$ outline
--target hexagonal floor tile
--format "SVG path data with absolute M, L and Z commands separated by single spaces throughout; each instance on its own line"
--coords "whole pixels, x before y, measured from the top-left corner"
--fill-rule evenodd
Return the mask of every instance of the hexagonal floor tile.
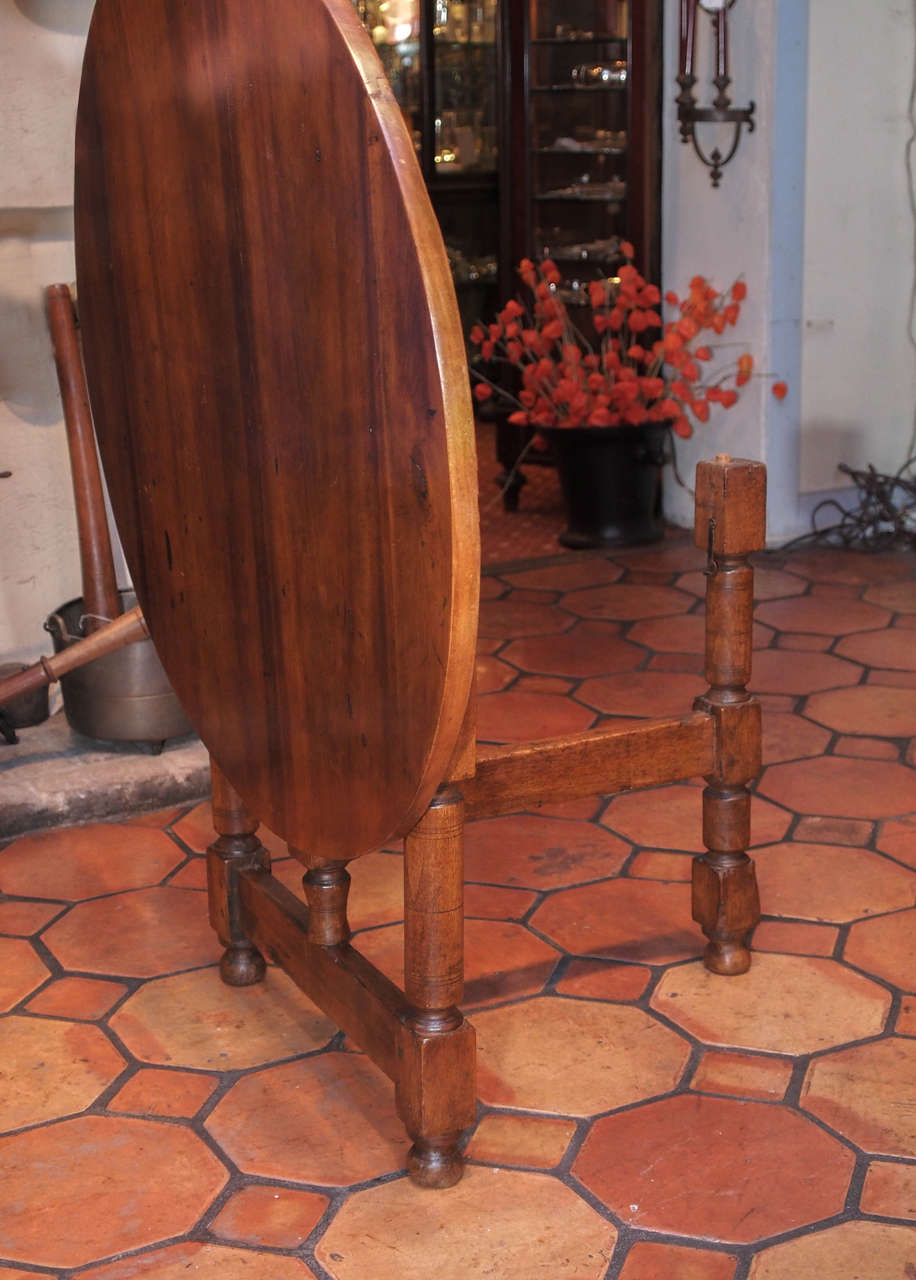
M 621 1219 L 634 1227 L 729 1243 L 746 1243 L 815 1222 L 842 1211 L 855 1161 L 852 1152 L 797 1113 L 781 1105 L 687 1094 L 659 1100 L 596 1121 L 573 1165 L 573 1173 Z
M 479 634 L 483 637 L 495 637 L 500 639 L 561 633 L 572 626 L 574 619 L 571 614 L 550 604 L 540 604 L 510 599 L 506 600 L 486 601 L 481 603 L 479 619 Z
M 879 555 L 831 547 L 823 549 L 792 553 L 786 560 L 786 567 L 793 572 L 821 582 L 836 582 L 853 584 L 886 582 L 910 577 L 911 568 L 906 556 L 887 553 Z
M 761 900 L 766 906 L 766 915 L 781 915 L 816 921 L 843 922 L 914 905 L 916 901 L 916 875 L 885 858 L 866 850 L 840 845 L 797 842 L 787 842 L 765 848 L 756 855 Z
M 807 589 L 805 579 L 792 572 L 764 567 L 754 563 L 754 599 L 760 601 L 801 594 Z
M 464 1280 L 489 1273 L 500 1280 L 600 1280 L 606 1274 L 617 1236 L 615 1228 L 566 1186 L 545 1174 L 468 1167 L 460 1184 L 445 1191 L 420 1195 L 405 1179 L 357 1193 L 346 1201 L 316 1248 L 315 1256 L 335 1280 L 428 1280 L 433 1258 L 437 1280 Z
M 536 901 L 536 894 L 532 892 L 483 884 L 465 883 L 465 916 L 499 920 L 520 920 Z
M 468 825 L 465 834 L 465 873 L 468 880 L 512 886 L 524 886 L 542 890 L 599 879 L 617 874 L 630 851 L 630 846 L 597 824 L 549 818 L 536 815 L 517 815 L 477 821 Z
M 591 727 L 595 720 L 595 714 L 586 707 L 562 695 L 510 690 L 506 692 L 490 694 L 477 701 L 477 732 L 479 741 L 492 742 L 524 742 L 581 732 Z
M 803 1277 L 828 1277 L 832 1280 L 894 1280 L 912 1275 L 915 1258 L 912 1228 L 864 1221 L 848 1222 L 765 1249 L 752 1260 L 748 1280 L 799 1280 Z
M 879 631 L 859 633 L 846 637 L 837 644 L 835 651 L 841 655 L 875 668 L 911 671 L 916 669 L 916 646 L 911 632 L 907 629 L 890 627 Z
M 826 1055 L 815 1060 L 810 1066 L 802 1088 L 801 1105 L 869 1153 L 916 1158 L 916 1110 L 911 1102 L 916 1095 L 916 1040 L 894 1037 Z
M 852 925 L 844 952 L 844 958 L 850 963 L 909 992 L 916 991 L 916 911 L 909 910 Z
M 690 1044 L 641 1010 L 631 1007 L 556 997 L 545 997 L 474 1015 L 478 1039 L 478 1088 L 482 1100 L 492 1105 L 568 1115 L 590 1116 L 674 1089 L 690 1056 Z
M 898 613 L 916 613 L 916 581 L 910 580 L 895 582 L 888 582 L 868 587 L 864 594 L 866 600 Z
M 474 687 L 477 694 L 491 693 L 502 689 L 516 678 L 519 672 L 500 659 L 486 655 L 480 655 L 476 659 Z
M 582 684 L 577 695 L 581 701 L 607 715 L 644 717 L 657 717 L 688 714 L 696 697 L 706 691 L 706 682 L 697 675 L 651 671 L 636 671 L 589 679 Z
M 601 823 L 635 844 L 653 848 L 699 853 L 705 851 L 702 836 L 702 787 L 679 784 L 647 791 L 631 792 L 614 797 L 602 814 Z M 778 841 L 787 831 L 792 816 L 753 795 L 751 802 L 751 846 Z
M 829 731 L 796 714 L 775 712 L 763 716 L 763 762 L 769 764 L 819 755 L 831 740 Z
M 685 616 L 680 616 L 675 619 L 657 618 L 642 619 L 632 624 L 627 630 L 627 640 L 661 654 L 685 654 L 704 655 L 706 647 L 706 632 L 705 615 L 702 610 Z M 755 622 L 753 629 L 753 642 L 755 650 L 766 648 L 771 642 L 773 632 Z M 701 662 L 698 670 L 703 669 Z
M 63 903 L 48 903 L 44 902 L 8 900 L 0 903 L 0 933 L 8 935 L 27 937 L 39 932 L 55 916 L 61 913 L 64 908 Z
M 894 738 L 909 737 L 916 733 L 916 689 L 893 688 L 879 685 L 864 685 L 812 695 L 806 702 L 805 714 L 817 722 L 844 733 L 872 734 Z
M 711 973 L 700 963 L 680 966 L 665 973 L 651 1000 L 650 1005 L 705 1042 L 784 1054 L 802 1054 L 881 1033 L 890 1008 L 890 993 L 835 961 L 827 959 L 757 953 L 748 973 L 728 979 Z
M 688 885 L 641 880 L 618 879 L 558 892 L 550 897 L 533 915 L 532 924 L 571 953 L 653 964 L 666 964 L 694 957 L 704 951 L 705 941 L 691 918 L 690 889 Z
M 227 1170 L 198 1137 L 178 1125 L 123 1117 L 84 1116 L 0 1138 L 0 1237 L 6 1258 L 52 1268 L 71 1268 L 190 1231 L 227 1181 Z
M 834 747 L 835 754 L 864 758 L 896 761 L 899 756 L 899 750 L 896 744 L 883 738 L 862 736 L 854 734 L 838 737 Z
M 916 817 L 911 816 L 892 820 L 882 824 L 878 832 L 876 847 L 883 852 L 916 869 Z
M 82 1280 L 185 1280 L 190 1274 L 197 1280 L 314 1280 L 314 1272 L 303 1262 L 298 1259 L 273 1253 L 265 1254 L 213 1244 L 186 1243 L 176 1245 L 79 1273 Z
M 50 976 L 50 972 L 38 956 L 31 944 L 23 939 L 0 937 L 0 1012 L 7 1011 L 24 999 Z
M 858 684 L 863 669 L 853 663 L 829 654 L 793 652 L 790 659 L 783 649 L 762 650 L 754 654 L 749 689 L 756 693 L 776 693 L 796 696 L 809 694 L 818 690 Z
M 502 921 L 467 919 L 465 923 L 465 988 L 463 1006 L 472 1007 L 538 993 L 550 977 L 560 957 L 556 950 L 521 925 Z M 354 940 L 354 947 L 397 984 L 403 987 L 403 927 L 398 925 L 359 934 Z
M 267 1178 L 329 1186 L 346 1186 L 404 1168 L 409 1141 L 395 1111 L 393 1086 L 366 1057 L 350 1053 L 334 1052 L 249 1074 L 234 1085 L 207 1118 L 206 1127 L 225 1152 L 244 1172 Z
M 705 618 L 701 612 L 680 617 L 674 623 L 671 619 L 659 618 L 641 619 L 630 626 L 626 637 L 635 644 L 644 646 L 656 652 L 694 653 L 705 654 Z
M 760 793 L 800 813 L 853 818 L 884 818 L 916 809 L 916 771 L 892 762 L 855 759 L 847 757 L 824 757 L 816 759 L 767 766 L 757 787 Z
M 567 592 L 579 588 L 606 584 L 618 581 L 623 573 L 622 568 L 611 560 L 600 558 L 590 558 L 578 561 L 570 560 L 557 564 L 540 566 L 535 568 L 501 575 L 504 581 L 516 588 L 546 590 Z
M 811 596 L 800 598 L 777 600 L 760 604 L 755 613 L 759 620 L 780 630 L 842 636 L 855 632 L 872 630 L 886 626 L 890 619 L 890 613 L 876 605 L 847 598 L 836 599 L 831 596 Z
M 661 548 L 651 549 L 640 547 L 618 550 L 614 554 L 614 560 L 627 566 L 633 571 L 668 575 L 672 573 L 701 569 L 706 563 L 705 552 L 695 547 L 691 539 L 676 540 L 662 544 Z
M 581 677 L 633 670 L 645 659 L 645 651 L 621 637 L 619 624 L 600 621 L 578 622 L 574 629 L 557 636 L 528 638 L 512 641 L 502 652 L 502 657 L 527 671 Z
M 76 901 L 114 892 L 157 884 L 186 857 L 163 830 L 99 823 L 87 826 L 66 828 L 20 837 L 0 853 L 0 888 L 4 893 Z
M 69 913 L 45 932 L 44 940 L 63 965 L 70 969 L 129 977 L 150 977 L 196 966 L 211 965 L 219 959 L 222 948 L 207 919 L 206 904 L 200 893 L 168 887 L 158 887 L 124 893 L 76 905 Z
M 280 969 L 271 968 L 262 982 L 242 989 L 223 985 L 217 968 L 206 968 L 147 982 L 113 1015 L 111 1027 L 141 1061 L 207 1070 L 241 1070 L 324 1048 L 336 1033 L 337 1029 Z
M 672 587 L 640 584 L 614 584 L 607 587 L 599 587 L 567 593 L 563 601 L 564 608 L 584 617 L 628 621 L 651 617 L 683 614 L 696 603 L 691 595 Z
M 0 1020 L 0 1130 L 13 1130 L 82 1111 L 119 1075 L 127 1064 L 101 1030 L 95 1026 L 49 1019 L 27 1018 L 14 1015 Z

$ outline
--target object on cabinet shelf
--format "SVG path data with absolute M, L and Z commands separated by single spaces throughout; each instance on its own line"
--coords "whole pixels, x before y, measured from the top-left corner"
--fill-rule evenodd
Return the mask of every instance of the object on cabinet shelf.
M 593 138 L 558 137 L 550 144 L 536 149 L 545 154 L 575 152 L 589 152 L 605 154 L 621 154 L 625 152 L 627 143 L 626 131 L 610 131 L 598 130 Z
M 575 182 L 565 187 L 540 193 L 536 196 L 536 200 L 620 201 L 626 196 L 626 183 L 617 178 L 604 182 L 592 182 L 590 174 L 584 174 Z
M 525 121 L 522 152 L 512 158 L 513 179 L 524 182 L 527 208 L 525 233 L 512 244 L 514 258 L 565 254 L 565 246 L 606 241 L 622 236 L 636 243 L 641 264 L 653 273 L 657 265 L 658 101 L 660 50 L 659 6 L 653 0 L 631 5 L 625 0 L 610 4 L 594 0 L 527 0 L 528 37 L 521 107 Z M 566 205 L 561 216 L 554 202 Z
M 493 306 L 499 249 L 498 104 L 500 73 L 497 58 L 497 0 L 464 3 L 445 0 L 360 0 L 356 8 L 371 36 L 412 137 L 417 158 L 447 247 L 465 327 L 480 312 Z
M 580 87 L 597 87 L 609 85 L 622 85 L 626 83 L 628 74 L 627 62 L 621 58 L 608 64 L 580 64 L 573 68 L 571 75 L 573 84 Z
M 676 100 L 682 142 L 691 141 L 699 158 L 710 170 L 712 186 L 718 187 L 724 166 L 734 157 L 740 141 L 742 127 L 746 125 L 749 132 L 753 132 L 755 104 L 752 100 L 746 108 L 734 108 L 727 91 L 730 84 L 728 48 L 728 15 L 737 0 L 680 0 L 680 47 L 678 84 L 681 90 Z M 716 70 L 711 82 L 718 92 L 710 107 L 698 107 L 693 91 L 698 79 L 694 72 L 697 63 L 696 33 L 698 8 L 706 12 L 710 19 L 713 38 L 713 64 Z M 715 145 L 708 155 L 698 140 L 697 129 L 698 124 L 723 124 L 732 126 L 731 144 L 724 154 Z

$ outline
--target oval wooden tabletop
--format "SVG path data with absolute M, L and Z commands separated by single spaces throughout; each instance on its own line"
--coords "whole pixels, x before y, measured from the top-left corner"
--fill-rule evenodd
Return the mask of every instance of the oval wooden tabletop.
M 315 857 L 356 857 L 413 826 L 443 778 L 458 736 L 473 677 L 479 560 L 472 416 L 463 343 L 446 256 L 404 123 L 369 39 L 347 0 L 98 0 L 87 45 L 77 125 L 76 234 L 79 309 L 93 411 L 116 518 L 140 602 L 164 666 L 206 746 L 255 816 L 298 848 Z

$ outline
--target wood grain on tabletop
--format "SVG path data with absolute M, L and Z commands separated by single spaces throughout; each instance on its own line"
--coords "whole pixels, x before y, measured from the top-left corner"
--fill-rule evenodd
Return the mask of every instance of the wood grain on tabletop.
M 240 1 L 98 0 L 88 42 L 77 124 L 76 249 L 86 365 L 99 442 L 125 551 L 145 616 L 170 680 L 213 757 L 254 814 L 298 847 L 330 858 L 358 855 L 409 829 L 425 809 L 455 750 L 473 678 L 479 563 L 472 415 L 462 334 L 442 241 L 399 109 L 349 0 L 274 0 L 265 8 Z

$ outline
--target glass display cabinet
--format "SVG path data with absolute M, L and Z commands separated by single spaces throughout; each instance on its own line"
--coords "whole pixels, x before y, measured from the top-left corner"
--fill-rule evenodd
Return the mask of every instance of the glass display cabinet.
M 611 271 L 619 259 L 619 240 L 633 242 L 639 267 L 655 279 L 659 265 L 659 241 L 661 16 L 659 0 L 505 0 L 509 13 L 509 38 L 515 67 L 505 133 L 506 187 L 516 193 L 505 244 L 515 257 L 553 257 L 572 287 Z
M 465 334 L 476 320 L 487 320 L 519 288 L 515 269 L 522 258 L 552 257 L 566 277 L 566 301 L 587 303 L 587 281 L 614 271 L 621 238 L 634 243 L 638 268 L 657 282 L 660 265 L 659 190 L 660 186 L 661 0 L 354 0 L 373 39 L 409 127 L 449 254 Z M 507 423 L 497 416 L 497 454 L 503 469 L 501 481 L 514 476 L 504 495 L 506 507 L 515 508 L 523 479 L 514 466 L 531 431 Z M 531 454 L 529 460 L 550 462 L 549 454 Z
M 357 9 L 374 42 L 409 127 L 448 252 L 466 332 L 477 317 L 490 313 L 498 303 L 499 219 L 498 127 L 499 89 L 497 0 L 463 3 L 453 0 L 358 0 Z

